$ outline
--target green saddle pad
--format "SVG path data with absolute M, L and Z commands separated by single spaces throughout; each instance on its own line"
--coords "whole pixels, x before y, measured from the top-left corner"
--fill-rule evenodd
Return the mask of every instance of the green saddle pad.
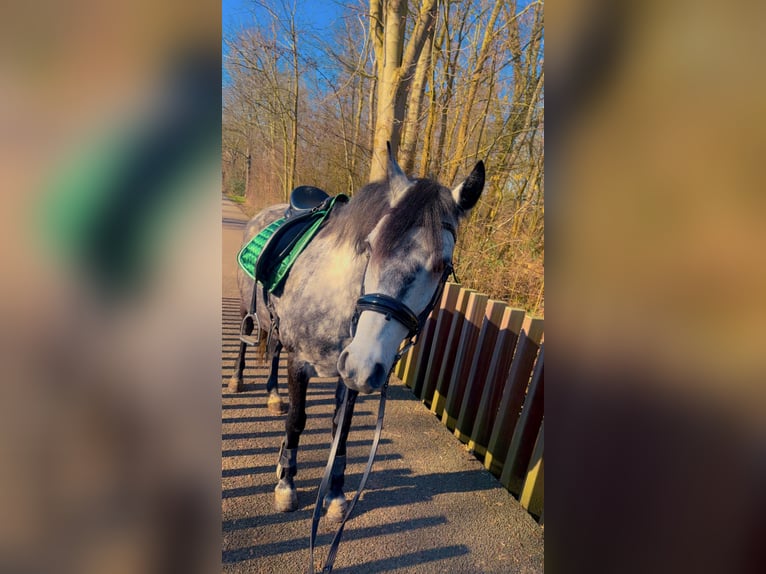
M 265 267 L 269 270 L 266 276 L 255 277 L 259 259 L 266 249 L 268 255 L 275 250 L 267 248 L 272 239 L 279 241 L 278 232 L 289 220 L 283 217 L 273 222 L 253 237 L 240 251 L 237 257 L 238 264 L 248 276 L 258 281 L 270 292 L 274 292 L 283 282 L 297 258 L 317 233 L 329 215 L 337 201 L 347 202 L 349 197 L 340 193 L 327 203 L 325 207 L 315 210 L 305 217 L 305 227 L 297 236 L 292 239 L 286 250 L 281 246 L 280 250 L 286 251 L 280 261 L 269 262 Z
M 281 227 L 286 220 L 285 218 L 280 218 L 269 225 L 250 240 L 240 251 L 237 257 L 238 262 L 240 266 L 251 278 L 255 279 L 255 267 L 258 259 L 264 247 L 277 229 Z

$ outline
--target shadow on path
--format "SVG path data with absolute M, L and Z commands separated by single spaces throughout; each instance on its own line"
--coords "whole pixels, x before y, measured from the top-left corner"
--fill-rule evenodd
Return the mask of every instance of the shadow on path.
M 354 567 L 353 572 L 382 572 L 387 570 L 381 568 L 393 569 L 408 565 L 438 560 L 468 553 L 469 549 L 463 545 L 431 549 L 389 558 Z M 378 536 L 422 529 L 447 524 L 446 516 L 430 516 L 357 529 L 347 530 L 344 534 L 345 541 L 372 538 Z M 277 544 L 265 544 L 224 551 L 221 558 L 224 564 L 262 558 L 278 554 L 297 551 L 305 552 L 309 544 L 309 536 L 284 541 Z M 321 546 L 330 545 L 335 530 L 318 535 L 317 539 L 318 555 L 322 555 Z M 253 519 L 252 526 L 257 527 L 269 525 L 275 521 L 264 520 L 263 518 Z M 310 517 L 310 510 L 298 511 L 302 518 Z

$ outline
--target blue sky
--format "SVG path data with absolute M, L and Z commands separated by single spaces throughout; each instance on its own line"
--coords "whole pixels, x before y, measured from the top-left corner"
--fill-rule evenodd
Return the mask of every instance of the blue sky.
M 333 22 L 341 12 L 342 8 L 339 3 L 333 0 L 298 0 L 298 13 L 318 27 L 325 26 Z M 227 32 L 227 26 L 237 25 L 243 21 L 249 20 L 250 16 L 250 9 L 254 4 L 248 0 L 222 0 L 222 20 L 224 36 Z
M 338 0 L 292 0 L 296 2 L 299 22 L 303 26 L 320 31 L 334 24 L 341 15 L 343 7 Z M 223 56 L 226 57 L 227 51 L 225 40 L 233 33 L 252 22 L 255 5 L 251 0 L 222 0 L 222 18 Z M 224 83 L 228 77 L 224 69 L 223 73 Z
M 263 0 L 270 3 L 277 4 L 282 1 L 286 3 L 296 2 L 299 27 L 305 30 L 312 30 L 321 37 L 325 31 L 336 23 L 343 13 L 345 8 L 344 4 L 358 3 L 363 10 L 367 8 L 369 0 Z M 227 55 L 226 39 L 243 27 L 247 27 L 251 23 L 256 12 L 256 6 L 252 0 L 222 0 L 222 29 L 223 43 L 222 50 L 224 59 Z M 530 0 L 519 0 L 516 10 L 520 10 L 529 4 Z M 226 83 L 229 79 L 225 69 L 223 69 L 223 82 Z

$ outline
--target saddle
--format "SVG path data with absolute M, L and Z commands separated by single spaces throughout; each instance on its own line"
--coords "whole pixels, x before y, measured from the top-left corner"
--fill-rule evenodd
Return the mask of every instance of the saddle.
M 273 222 L 254 237 L 238 254 L 238 263 L 249 276 L 259 282 L 271 293 L 278 294 L 294 262 L 323 225 L 337 202 L 346 203 L 349 198 L 343 194 L 331 197 L 321 189 L 310 186 L 302 186 L 293 190 L 290 197 L 290 204 L 283 217 Z
M 330 197 L 324 190 L 313 186 L 299 186 L 292 191 L 289 199 L 290 205 L 285 213 L 285 217 L 289 218 L 294 215 L 299 215 L 318 207 Z

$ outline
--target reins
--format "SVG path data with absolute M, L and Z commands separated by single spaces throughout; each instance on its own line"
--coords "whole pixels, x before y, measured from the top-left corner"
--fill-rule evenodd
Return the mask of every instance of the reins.
M 358 298 L 351 326 L 351 334 L 354 335 L 359 317 L 363 311 L 371 311 L 384 314 L 387 320 L 394 318 L 408 329 L 408 334 L 403 345 L 397 353 L 381 389 L 377 420 L 369 457 L 358 488 L 345 513 L 332 541 L 321 574 L 331 573 L 344 528 L 365 486 L 373 465 L 381 435 L 389 380 L 394 367 L 408 349 L 416 343 L 428 317 L 442 296 L 445 284 L 450 275 L 454 275 L 454 269 L 451 264 L 447 264 L 437 287 L 429 303 L 419 316 L 403 303 L 387 295 L 378 293 L 362 295 Z M 306 574 L 314 574 L 314 551 L 323 500 L 330 482 L 344 423 L 350 395 L 354 401 L 359 392 L 350 389 L 344 385 L 343 398 L 336 414 L 336 430 L 323 476 L 318 492 L 312 519 L 312 525 L 310 539 L 310 559 Z M 444 226 L 449 232 L 455 233 L 454 228 Z M 364 292 L 364 278 L 361 291 Z
M 358 500 L 370 474 L 381 436 L 386 401 L 387 389 L 392 367 L 382 387 L 374 436 L 369 457 L 358 488 L 348 507 L 329 548 L 322 574 L 327 574 L 331 572 L 346 522 L 350 516 Z M 358 392 L 351 390 L 344 386 L 343 399 L 337 414 L 337 425 L 328 460 L 319 489 L 312 519 L 312 526 L 310 540 L 310 560 L 307 574 L 314 574 L 314 550 L 323 500 L 325 494 L 331 478 L 331 474 L 339 444 L 350 394 L 358 394 Z

